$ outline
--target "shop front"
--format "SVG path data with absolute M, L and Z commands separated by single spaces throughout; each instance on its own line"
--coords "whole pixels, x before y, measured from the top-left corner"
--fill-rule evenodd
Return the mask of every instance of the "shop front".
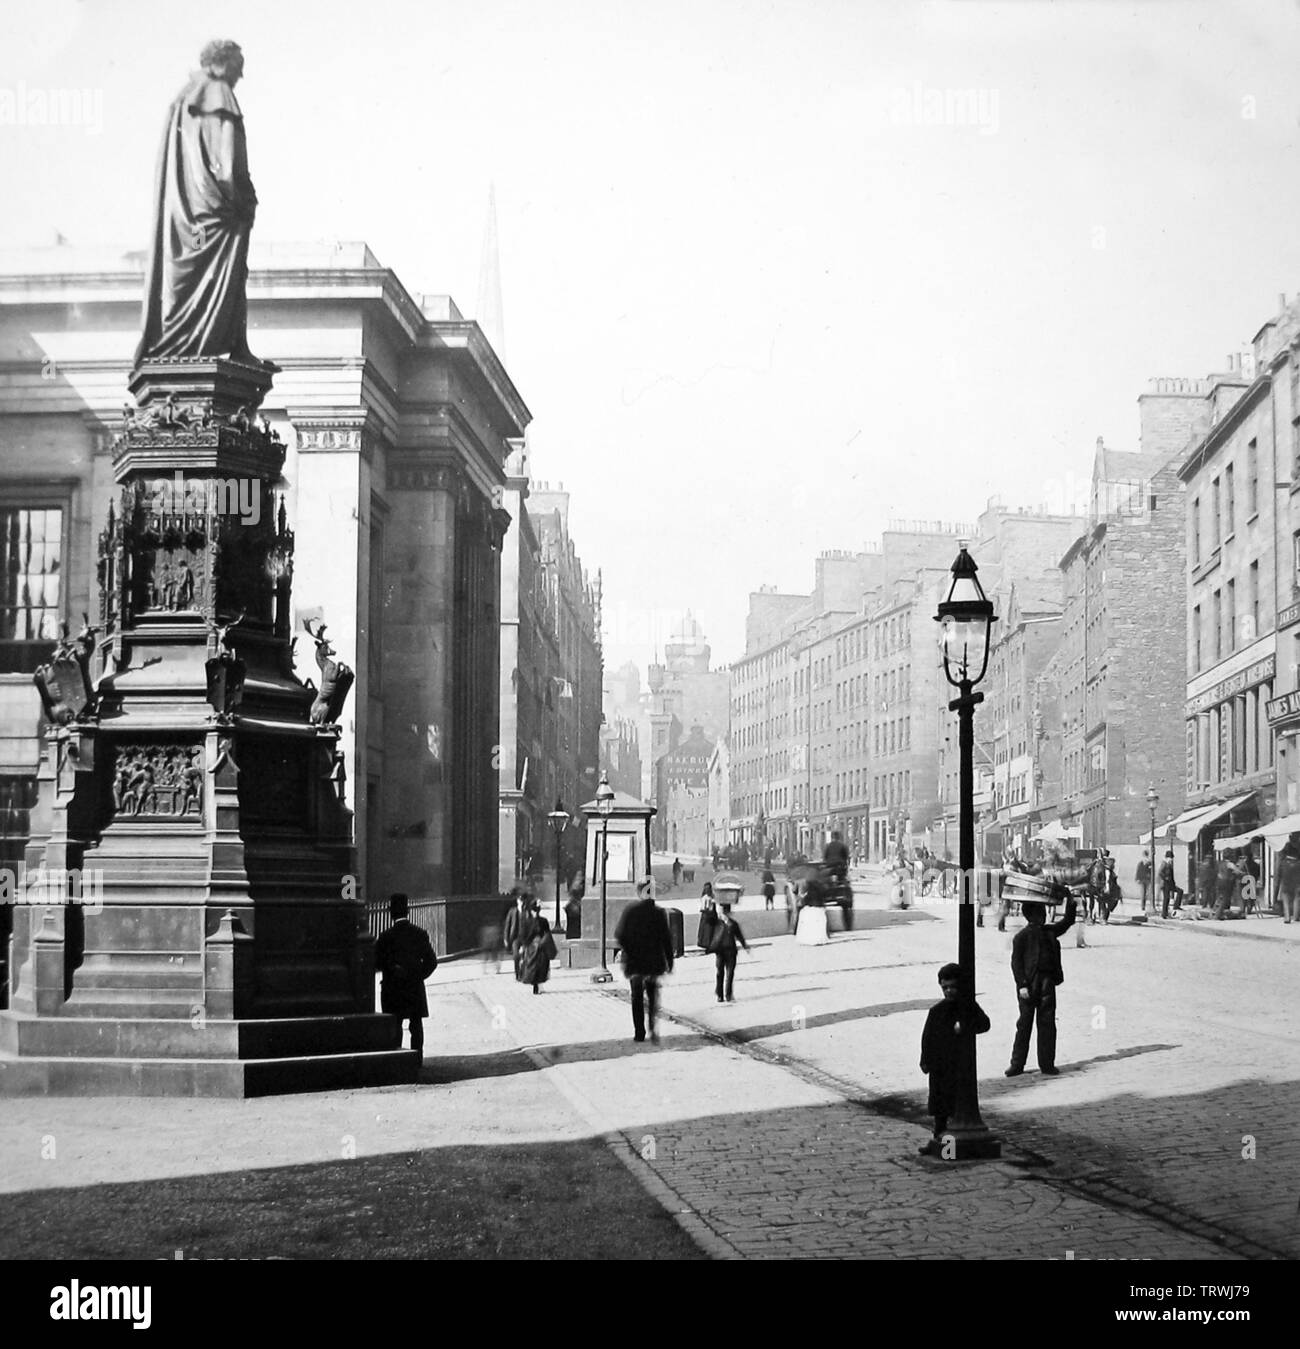
M 1204 859 L 1215 856 L 1215 840 L 1241 833 L 1259 827 L 1258 795 L 1254 792 L 1248 792 L 1217 802 L 1193 807 L 1156 828 L 1155 847 L 1157 867 L 1167 851 L 1174 851 L 1175 876 L 1178 886 L 1190 896 L 1195 895 L 1197 870 Z M 1140 845 L 1150 846 L 1152 834 L 1148 831 L 1139 837 Z

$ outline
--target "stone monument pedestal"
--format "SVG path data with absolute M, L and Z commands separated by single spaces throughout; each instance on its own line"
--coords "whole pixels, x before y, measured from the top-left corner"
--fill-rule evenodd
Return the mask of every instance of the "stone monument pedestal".
M 373 942 L 365 932 L 338 751 L 338 721 L 352 676 L 315 629 L 320 688 L 309 687 L 294 672 L 290 625 L 293 536 L 275 491 L 285 447 L 254 414 L 270 385 L 274 367 L 220 358 L 147 362 L 132 374 L 139 410 L 128 411 L 112 452 L 118 493 L 99 544 L 101 628 L 64 641 L 36 677 L 50 722 L 22 894 L 11 935 L 9 1010 L 0 1014 L 0 1093 L 236 1095 L 414 1081 L 419 1057 L 401 1049 L 398 1021 L 374 1012 Z

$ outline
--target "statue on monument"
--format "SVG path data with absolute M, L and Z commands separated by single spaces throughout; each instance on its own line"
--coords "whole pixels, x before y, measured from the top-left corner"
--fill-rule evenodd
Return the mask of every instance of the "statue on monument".
M 258 199 L 248 173 L 244 121 L 233 90 L 244 71 L 241 48 L 232 41 L 213 41 L 200 53 L 201 70 L 194 73 L 169 110 L 158 167 L 141 339 L 134 358 L 137 367 L 148 359 L 229 357 L 238 361 L 262 365 L 247 347 L 247 254 Z

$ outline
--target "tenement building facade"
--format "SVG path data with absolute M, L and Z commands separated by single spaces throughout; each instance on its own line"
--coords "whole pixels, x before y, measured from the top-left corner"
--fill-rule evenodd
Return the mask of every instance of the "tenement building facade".
M 1219 816 L 1214 832 L 1237 835 L 1254 825 L 1292 820 L 1300 825 L 1300 551 L 1300 299 L 1288 306 L 1283 297 L 1278 314 L 1261 327 L 1250 351 L 1231 359 L 1228 372 L 1210 377 L 1204 401 L 1204 428 L 1181 469 L 1186 489 L 1187 598 L 1186 783 L 1188 804 L 1206 811 L 1203 820 Z M 1264 849 L 1265 879 L 1273 855 Z
M 1062 692 L 1063 817 L 1079 829 L 1083 848 L 1109 847 L 1127 878 L 1136 863 L 1137 840 L 1148 817 L 1147 792 L 1155 788 L 1163 815 L 1183 810 L 1182 744 L 1169 708 L 1178 704 L 1184 658 L 1184 629 L 1181 616 L 1185 569 L 1182 486 L 1177 472 L 1186 443 L 1201 409 L 1203 391 L 1195 380 L 1161 379 L 1139 398 L 1141 449 L 1121 452 L 1097 442 L 1088 528 L 1060 559 L 1064 585 Z

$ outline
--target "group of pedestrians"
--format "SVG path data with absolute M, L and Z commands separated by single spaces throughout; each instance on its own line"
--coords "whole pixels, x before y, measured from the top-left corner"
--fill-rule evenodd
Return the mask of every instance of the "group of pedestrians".
M 517 885 L 512 892 L 512 905 L 505 917 L 502 927 L 503 945 L 511 953 L 515 976 L 518 982 L 532 986 L 534 994 L 540 994 L 540 985 L 549 980 L 551 962 L 557 958 L 558 952 L 548 920 L 541 914 L 539 901 L 528 886 Z

